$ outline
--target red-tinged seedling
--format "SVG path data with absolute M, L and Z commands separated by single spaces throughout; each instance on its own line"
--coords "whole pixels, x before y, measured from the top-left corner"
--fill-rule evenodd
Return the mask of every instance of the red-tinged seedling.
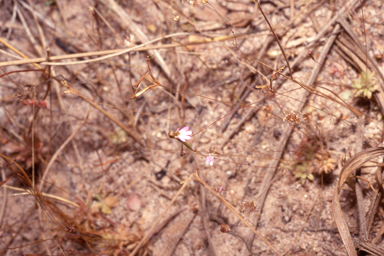
M 75 225 L 74 224 L 70 226 L 66 226 L 66 231 L 69 233 L 75 233 L 77 230 Z
M 340 65 L 336 63 L 333 63 L 328 70 L 329 74 L 338 79 L 341 79 L 345 77 L 346 76 L 345 71 L 345 69 Z
M 42 100 L 36 101 L 38 100 L 29 99 L 27 100 L 23 100 L 22 103 L 27 106 L 33 106 L 37 107 L 46 108 L 47 106 L 47 105 L 46 101 Z
M 249 213 L 258 211 L 257 210 L 257 206 L 255 201 L 245 201 L 241 203 L 240 208 L 240 212 L 245 213 Z

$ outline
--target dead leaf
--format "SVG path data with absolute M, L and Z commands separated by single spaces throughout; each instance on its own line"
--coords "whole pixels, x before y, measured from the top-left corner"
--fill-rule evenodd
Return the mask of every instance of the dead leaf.
M 111 214 L 111 209 L 107 204 L 103 204 L 101 209 L 102 213 L 107 214 L 105 215 Z
M 127 200 L 127 204 L 130 210 L 131 209 L 133 211 L 139 210 L 141 207 L 141 201 L 139 197 L 135 194 L 133 194 L 129 196 Z
M 105 204 L 111 208 L 112 208 L 116 207 L 119 203 L 118 199 L 116 197 L 112 196 L 108 196 L 108 197 L 104 199 Z

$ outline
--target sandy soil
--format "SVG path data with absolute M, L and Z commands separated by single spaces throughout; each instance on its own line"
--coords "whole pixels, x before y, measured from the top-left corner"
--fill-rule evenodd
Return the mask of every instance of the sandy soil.
M 255 255 L 347 255 L 335 221 L 332 208 L 333 194 L 344 163 L 358 152 L 381 145 L 383 120 L 381 100 L 383 81 L 371 65 L 364 69 L 369 54 L 382 72 L 383 3 L 378 1 L 359 2 L 340 14 L 347 1 L 310 2 L 284 1 L 262 1 L 261 7 L 278 37 L 286 56 L 281 51 L 257 5 L 251 1 L 112 1 L 8 1 L 0 2 L 2 13 L 0 65 L 2 69 L 0 92 L 0 153 L 15 162 L 0 160 L 2 180 L 11 177 L 0 190 L 0 255 L 130 255 L 144 238 L 136 255 L 250 255 L 244 240 Z M 381 183 L 376 180 L 380 158 L 375 158 L 358 172 L 364 196 L 358 200 L 354 189 L 344 184 L 340 196 L 341 208 L 356 247 L 365 241 L 382 253 L 384 244 L 381 238 L 384 212 L 381 203 L 372 206 Z M 356 60 L 357 46 L 348 52 L 339 42 L 351 36 L 342 25 L 328 51 L 326 47 L 338 22 L 331 19 L 338 15 L 350 25 L 364 47 L 363 57 Z M 169 138 L 169 132 L 188 125 L 193 134 L 187 148 L 180 140 Z M 90 60 L 109 54 L 98 51 L 125 49 L 156 40 L 144 47 L 96 61 Z M 47 57 L 48 51 L 50 57 L 75 55 L 70 58 L 34 60 L 39 66 L 11 61 Z M 363 210 L 365 221 L 369 224 L 366 240 L 362 234 L 358 208 Z M 229 225 L 232 232 L 245 239 L 219 231 L 222 223 Z M 369 82 L 356 94 L 368 69 Z M 313 84 L 307 84 L 318 66 L 319 71 Z M 257 229 L 256 236 L 238 216 Z M 213 165 L 205 164 L 207 155 L 215 158 Z M 290 76 L 285 56 L 290 64 L 294 80 Z M 63 63 L 51 66 L 42 61 Z M 316 90 L 305 89 L 303 85 L 313 86 Z M 31 186 L 33 172 L 36 184 Z M 356 179 L 347 181 L 354 185 Z

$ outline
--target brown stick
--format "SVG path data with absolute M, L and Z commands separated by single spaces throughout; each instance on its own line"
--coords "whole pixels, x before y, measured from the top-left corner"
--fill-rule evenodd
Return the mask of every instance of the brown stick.
M 270 29 L 275 39 L 278 44 L 281 51 L 284 57 L 288 67 L 290 74 L 290 76 L 293 80 L 293 74 L 288 60 L 284 50 L 274 30 L 269 22 L 269 21 L 261 7 L 258 1 L 257 0 L 253 0 L 257 5 L 262 14 Z

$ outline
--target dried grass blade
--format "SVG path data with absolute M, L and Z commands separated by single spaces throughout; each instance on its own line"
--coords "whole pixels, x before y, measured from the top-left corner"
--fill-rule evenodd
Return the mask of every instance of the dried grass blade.
M 384 256 L 384 253 L 382 249 L 378 248 L 375 246 L 367 242 L 361 242 L 359 245 L 359 247 L 360 251 L 364 251 L 369 253 L 370 255 L 379 256 Z
M 3 226 L 3 221 L 7 207 L 8 192 L 6 187 L 4 185 L 3 188 L 3 195 L 2 193 L 3 198 L 1 207 L 0 212 L 0 226 Z M 1 170 L 1 176 L 2 180 L 5 180 L 6 178 L 5 171 L 3 167 Z
M 132 31 L 142 43 L 148 42 L 149 38 L 145 34 L 136 24 L 128 14 L 113 0 L 104 0 L 103 2 L 110 8 L 119 16 L 121 20 L 120 21 Z M 169 68 L 164 60 L 161 56 L 159 52 L 155 50 L 154 50 L 150 53 L 154 55 L 156 60 L 163 70 L 167 76 L 167 77 L 171 77 L 171 72 Z
M 342 212 L 340 203 L 338 189 L 339 191 L 339 184 L 338 182 L 334 191 L 332 206 L 333 215 L 338 229 L 343 242 L 345 246 L 347 252 L 349 256 L 357 256 L 357 255 L 354 244 L 353 243 L 352 238 L 349 232 L 348 226 L 344 218 L 343 212 Z
M 376 148 L 373 148 L 367 149 L 358 153 L 348 160 L 343 167 L 343 168 L 340 175 L 340 179 L 338 184 L 339 190 L 345 182 L 349 175 L 355 170 L 359 168 L 364 164 L 369 161 L 377 157 L 384 155 L 384 147 L 380 147 Z
M 383 224 L 380 229 L 377 233 L 377 236 L 373 239 L 372 244 L 374 244 L 381 238 L 384 233 L 384 224 Z
M 7 164 L 13 173 L 17 175 L 20 180 L 27 186 L 32 187 L 32 182 L 28 175 L 20 165 L 12 159 L 2 154 L 0 154 L 0 157 L 4 159 L 4 160 Z
M 346 222 L 342 211 L 339 197 L 339 193 L 343 184 L 344 184 L 349 175 L 362 166 L 367 162 L 379 156 L 384 155 L 384 147 L 379 147 L 365 150 L 360 152 L 348 160 L 343 167 L 340 175 L 340 179 L 337 183 L 334 192 L 332 205 L 332 209 L 335 221 L 344 244 L 348 254 L 349 255 L 357 256 L 357 254 Z
M 12 175 L 6 179 L 4 181 L 0 182 L 0 186 L 4 185 L 4 184 L 14 176 L 16 175 L 14 174 Z
M 369 210 L 367 214 L 367 229 L 368 235 L 370 231 L 374 220 L 374 218 L 376 214 L 380 203 L 382 198 L 382 193 L 380 192 L 376 194 L 375 195 L 373 199 Z

